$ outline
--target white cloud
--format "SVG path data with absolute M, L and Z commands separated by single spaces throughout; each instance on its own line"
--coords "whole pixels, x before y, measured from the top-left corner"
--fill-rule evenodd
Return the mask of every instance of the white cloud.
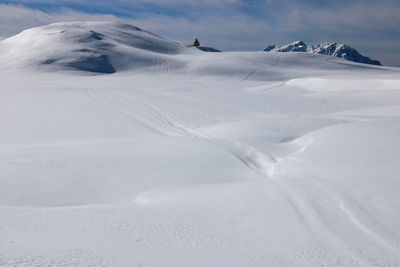
M 191 43 L 196 36 L 203 44 L 210 45 L 223 50 L 261 50 L 264 46 L 273 30 L 264 21 L 240 15 L 225 17 L 213 17 L 215 16 L 203 17 L 198 22 L 183 18 L 176 18 L 165 16 L 148 16 L 131 21 L 140 27 L 157 33 L 172 39 L 182 40 Z
M 8 37 L 28 28 L 39 26 L 55 22 L 62 21 L 87 20 L 115 20 L 119 19 L 112 15 L 94 14 L 89 14 L 81 12 L 74 11 L 70 9 L 62 9 L 57 12 L 53 13 L 48 13 L 35 9 L 31 9 L 23 6 L 17 5 L 10 5 L 0 4 L 0 36 Z
M 172 5 L 175 6 L 183 6 L 181 5 L 190 6 L 223 6 L 231 4 L 237 4 L 242 2 L 242 0 L 201 0 L 203 1 L 195 0 L 115 0 L 111 1 L 107 0 L 99 0 L 95 1 L 95 3 L 91 0 L 56 0 L 58 1 L 50 0 L 19 0 L 15 3 L 26 4 L 47 4 L 51 5 L 55 4 L 60 5 L 67 5 L 72 4 L 86 6 L 107 6 L 111 8 L 114 6 L 129 8 L 140 5 L 144 4 L 160 6 L 168 7 Z
M 378 2 L 371 4 L 358 4 L 346 6 L 346 8 L 338 9 L 319 8 L 303 9 L 291 9 L 287 16 L 282 17 L 279 21 L 290 29 L 298 29 L 302 31 L 309 31 L 318 35 L 325 33 L 328 35 L 357 38 L 365 38 L 369 36 L 384 36 L 390 34 L 399 33 L 400 25 L 400 16 L 398 15 L 400 11 L 400 5 L 389 5 L 385 6 Z

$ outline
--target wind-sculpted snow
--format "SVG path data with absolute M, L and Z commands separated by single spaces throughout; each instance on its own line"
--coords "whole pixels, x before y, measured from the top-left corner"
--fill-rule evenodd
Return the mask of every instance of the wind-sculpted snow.
M 206 53 L 168 41 L 129 25 L 114 23 L 66 23 L 27 31 L 1 43 L 0 104 L 0 266 L 361 266 L 400 266 L 400 234 L 399 160 L 400 154 L 400 69 L 354 63 L 338 58 L 308 53 L 274 53 L 256 52 Z M 117 71 L 110 75 L 85 75 L 91 72 L 111 73 Z M 50 43 L 58 45 L 45 50 L 40 49 Z M 60 32 L 61 26 L 70 25 Z

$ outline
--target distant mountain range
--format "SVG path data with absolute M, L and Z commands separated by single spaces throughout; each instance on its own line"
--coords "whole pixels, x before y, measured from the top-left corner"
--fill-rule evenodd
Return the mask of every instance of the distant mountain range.
M 380 65 L 382 64 L 378 61 L 362 55 L 355 49 L 347 45 L 334 42 L 328 42 L 316 45 L 308 45 L 302 41 L 297 41 L 280 47 L 273 45 L 271 45 L 265 48 L 264 51 L 269 52 L 304 52 L 320 54 L 333 56 L 346 59 L 355 62 L 376 65 Z

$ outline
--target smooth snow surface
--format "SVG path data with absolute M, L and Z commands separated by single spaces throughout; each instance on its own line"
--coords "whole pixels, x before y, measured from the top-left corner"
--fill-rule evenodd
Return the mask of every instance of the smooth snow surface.
M 340 59 L 305 53 L 246 52 L 208 53 L 185 47 L 129 25 L 102 22 L 57 24 L 30 30 L 0 42 L 0 245 L 0 266 L 400 266 L 400 163 L 400 69 L 357 64 Z M 88 60 L 105 56 L 108 63 Z M 110 71 L 98 71 L 100 65 L 116 72 Z M 86 64 L 71 65 L 72 61 Z M 55 36 L 49 35 L 55 29 Z

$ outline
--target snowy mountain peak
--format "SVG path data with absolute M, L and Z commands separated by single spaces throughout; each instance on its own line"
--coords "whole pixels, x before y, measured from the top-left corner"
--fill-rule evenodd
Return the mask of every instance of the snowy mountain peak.
M 302 41 L 296 41 L 294 42 L 289 44 L 281 47 L 277 48 L 274 49 L 275 52 L 306 52 L 307 50 L 307 45 Z
M 380 61 L 370 59 L 369 57 L 366 57 L 362 55 L 355 49 L 345 44 L 341 44 L 334 42 L 328 42 L 323 44 L 317 45 L 313 47 L 313 52 L 315 53 L 335 56 L 336 57 L 343 58 L 351 61 L 368 64 L 377 65 L 381 65 Z
M 279 47 L 274 46 L 276 45 L 269 46 L 264 49 L 264 51 L 269 52 L 269 51 L 276 52 L 306 52 L 327 55 L 346 59 L 355 62 L 376 65 L 382 65 L 379 61 L 371 59 L 362 55 L 355 49 L 345 44 L 341 44 L 336 42 L 326 42 L 321 44 L 313 45 L 308 45 L 302 41 L 295 41 L 295 42 Z
M 270 51 L 271 51 L 276 48 L 276 45 L 270 45 L 266 47 L 263 51 L 269 52 Z

